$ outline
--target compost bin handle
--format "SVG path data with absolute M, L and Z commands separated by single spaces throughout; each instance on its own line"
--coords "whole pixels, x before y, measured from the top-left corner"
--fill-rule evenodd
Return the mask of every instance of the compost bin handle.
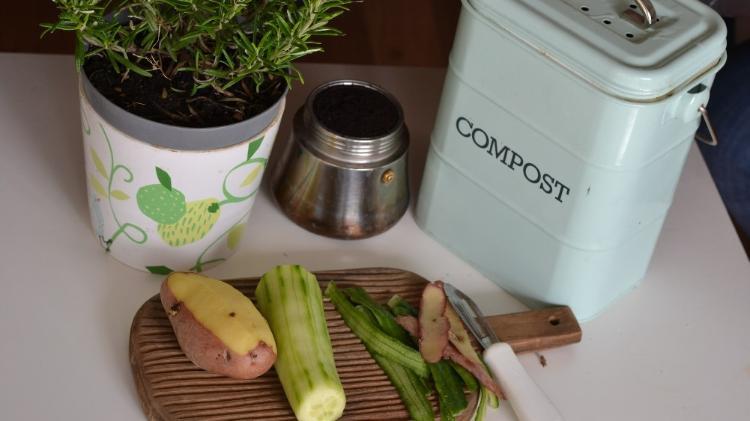
M 652 25 L 657 19 L 655 8 L 650 0 L 634 0 L 637 7 L 641 11 L 642 15 L 637 13 L 630 9 L 625 12 L 626 15 L 630 17 L 635 19 L 641 23 L 644 23 L 648 26 Z
M 696 138 L 697 140 L 710 146 L 718 146 L 718 137 L 713 125 L 710 120 L 708 111 L 705 105 L 701 105 L 699 108 L 699 112 L 700 112 L 704 120 L 710 136 L 710 140 L 701 134 L 696 134 Z

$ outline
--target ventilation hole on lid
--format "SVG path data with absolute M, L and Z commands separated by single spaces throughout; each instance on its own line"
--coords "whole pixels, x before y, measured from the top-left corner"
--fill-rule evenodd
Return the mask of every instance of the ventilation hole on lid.
M 629 7 L 632 9 L 637 9 L 638 6 L 634 4 L 631 4 Z
M 630 33 L 626 33 L 626 37 L 629 38 L 633 38 L 634 36 L 634 34 Z
M 582 6 L 580 9 L 584 12 L 588 12 L 590 10 L 589 7 L 585 6 Z
M 609 25 L 612 23 L 610 20 L 606 19 L 603 22 L 604 24 Z
M 707 88 L 708 87 L 704 84 L 702 83 L 695 86 L 688 91 L 689 94 L 697 94 L 702 92 L 706 90 Z

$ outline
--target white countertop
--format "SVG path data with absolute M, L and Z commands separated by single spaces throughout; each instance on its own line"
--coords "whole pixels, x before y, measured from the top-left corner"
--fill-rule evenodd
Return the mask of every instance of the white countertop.
M 88 221 L 76 79 L 71 56 L 0 54 L 0 315 L 0 420 L 143 420 L 128 361 L 128 336 L 132 317 L 143 302 L 158 292 L 161 277 L 130 269 L 107 256 L 95 240 Z M 543 352 L 548 365 L 543 368 L 534 354 L 521 355 L 522 363 L 568 420 L 745 420 L 750 416 L 750 265 L 699 153 L 693 147 L 644 283 L 595 319 L 583 324 L 582 343 Z M 226 263 L 207 272 L 216 277 L 258 276 L 275 264 L 295 262 L 314 270 L 383 266 L 411 270 L 429 279 L 443 279 L 461 286 L 487 314 L 521 311 L 523 306 L 418 229 L 410 211 L 392 230 L 375 238 L 353 242 L 331 240 L 308 233 L 287 220 L 264 193 L 257 200 L 240 251 Z M 413 187 L 418 184 L 445 70 L 433 69 L 301 64 L 307 83 L 292 89 L 278 142 L 287 140 L 290 117 L 313 87 L 330 79 L 356 78 L 379 83 L 401 100 L 412 137 L 411 163 Z M 508 406 L 492 414 L 492 419 L 513 420 Z

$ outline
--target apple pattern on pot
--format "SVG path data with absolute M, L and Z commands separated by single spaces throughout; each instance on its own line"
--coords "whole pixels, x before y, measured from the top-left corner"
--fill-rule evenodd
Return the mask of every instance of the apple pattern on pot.
M 157 231 L 162 240 L 173 247 L 180 247 L 197 241 L 205 237 L 217 222 L 223 206 L 248 200 L 256 194 L 260 187 L 259 183 L 254 189 L 246 194 L 233 194 L 229 187 L 229 181 L 235 172 L 244 169 L 249 171 L 238 187 L 244 188 L 252 185 L 262 173 L 267 164 L 268 159 L 253 157 L 262 144 L 263 136 L 249 143 L 245 160 L 231 168 L 227 173 L 222 184 L 223 199 L 208 198 L 187 202 L 183 193 L 173 186 L 171 177 L 164 169 L 156 167 L 156 174 L 159 184 L 153 184 L 141 187 L 136 195 L 139 208 L 143 214 L 158 223 Z M 222 262 L 226 258 L 219 258 L 206 261 L 203 260 L 208 251 L 224 240 L 228 249 L 233 250 L 237 248 L 246 226 L 244 222 L 249 215 L 249 209 L 231 226 L 203 250 L 190 270 L 200 272 L 208 266 Z M 174 272 L 167 265 L 145 267 L 149 272 L 162 275 Z
M 257 188 L 245 195 L 236 195 L 231 192 L 228 186 L 228 181 L 234 172 L 247 167 L 251 167 L 248 174 L 240 185 L 241 188 L 251 185 L 261 173 L 268 160 L 264 158 L 252 158 L 263 142 L 263 136 L 248 145 L 247 158 L 227 172 L 222 185 L 223 199 L 205 198 L 194 201 L 187 202 L 183 193 L 173 186 L 172 179 L 168 172 L 159 167 L 154 168 L 159 183 L 144 186 L 139 189 L 136 195 L 138 206 L 143 214 L 158 223 L 157 231 L 164 242 L 173 247 L 181 247 L 199 241 L 207 235 L 216 223 L 220 216 L 222 206 L 247 200 L 257 193 Z M 237 235 L 232 235 L 230 243 L 238 244 Z
M 198 241 L 205 237 L 217 221 L 220 215 L 219 207 L 214 206 L 219 200 L 212 198 L 202 199 L 197 201 L 187 202 L 183 193 L 172 185 L 172 180 L 170 175 L 160 167 L 156 167 L 155 171 L 159 184 L 153 184 L 144 186 L 139 189 L 136 195 L 138 206 L 142 213 L 157 223 L 157 231 L 162 240 L 172 247 L 181 247 Z
M 154 184 L 142 187 L 137 192 L 136 197 L 139 208 L 145 215 L 160 224 L 174 224 L 182 218 L 186 211 L 186 203 L 184 194 L 171 186 L 171 177 L 165 171 L 156 166 L 156 175 L 161 184 Z
M 219 210 L 211 211 L 212 207 L 216 202 L 216 199 L 210 198 L 188 203 L 185 215 L 176 223 L 172 224 L 160 224 L 157 230 L 161 238 L 168 244 L 173 247 L 178 247 L 195 242 L 205 237 L 217 221 L 220 215 Z

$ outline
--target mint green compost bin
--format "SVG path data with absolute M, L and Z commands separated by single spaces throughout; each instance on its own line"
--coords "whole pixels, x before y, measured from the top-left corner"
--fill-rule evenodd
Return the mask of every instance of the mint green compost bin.
M 622 1 L 616 0 L 464 0 L 418 200 L 416 218 L 420 227 L 513 295 L 531 305 L 568 304 L 582 321 L 593 317 L 643 279 L 701 116 L 715 75 L 725 62 L 725 24 L 714 11 L 695 0 Z

